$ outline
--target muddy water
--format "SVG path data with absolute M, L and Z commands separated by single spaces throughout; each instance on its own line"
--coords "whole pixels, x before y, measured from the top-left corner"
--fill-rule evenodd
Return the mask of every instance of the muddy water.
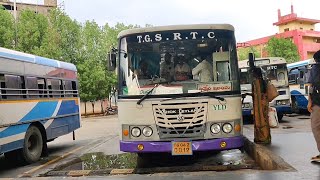
M 145 154 L 139 155 L 132 153 L 128 153 L 112 155 L 106 155 L 102 152 L 98 153 L 94 153 L 86 154 L 81 157 L 79 162 L 72 164 L 63 170 L 99 170 L 113 168 L 121 169 L 142 168 L 163 167 L 186 166 L 204 166 L 227 165 L 251 165 L 255 163 L 247 154 L 242 152 L 238 150 L 229 150 L 231 151 L 213 152 L 208 152 L 196 153 L 192 156 L 173 156 L 170 154 L 161 153 L 153 154 Z

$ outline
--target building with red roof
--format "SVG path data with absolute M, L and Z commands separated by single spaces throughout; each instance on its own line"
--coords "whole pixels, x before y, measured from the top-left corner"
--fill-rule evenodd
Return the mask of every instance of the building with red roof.
M 238 48 L 253 47 L 258 48 L 261 52 L 261 56 L 264 57 L 268 56 L 266 49 L 265 50 L 266 45 L 270 38 L 274 37 L 281 38 L 291 39 L 293 43 L 297 46 L 298 52 L 300 56 L 300 60 L 310 59 L 316 51 L 320 50 L 320 31 L 315 31 L 315 24 L 320 23 L 320 20 L 306 18 L 298 17 L 296 13 L 294 13 L 293 5 L 291 5 L 291 13 L 287 15 L 281 16 L 281 12 L 278 8 L 278 22 L 272 24 L 278 26 L 279 30 L 277 34 L 245 42 L 236 44 Z

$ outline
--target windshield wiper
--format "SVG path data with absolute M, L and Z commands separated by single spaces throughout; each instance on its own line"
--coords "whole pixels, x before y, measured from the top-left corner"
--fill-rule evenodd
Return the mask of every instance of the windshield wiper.
M 144 101 L 154 89 L 160 85 L 158 82 L 158 84 L 154 84 L 156 85 L 143 96 L 141 97 L 142 98 L 137 101 L 137 105 L 140 105 L 142 101 Z
M 208 93 L 198 92 L 200 93 L 195 93 L 199 95 L 201 94 L 205 94 L 203 95 L 208 96 L 212 98 L 216 99 L 220 101 L 225 101 L 225 98 L 213 95 L 214 94 Z

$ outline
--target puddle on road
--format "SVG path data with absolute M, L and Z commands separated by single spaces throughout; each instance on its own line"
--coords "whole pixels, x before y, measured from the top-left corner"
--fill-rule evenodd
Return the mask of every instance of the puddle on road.
M 123 154 L 111 155 L 106 155 L 101 152 L 97 152 L 99 153 L 91 153 L 83 155 L 76 163 L 70 165 L 65 168 L 62 169 L 65 170 L 99 170 L 112 168 L 123 169 L 135 168 L 137 165 L 137 155 L 128 153 Z
M 192 156 L 173 156 L 170 154 L 163 153 L 151 154 L 143 154 L 142 156 L 132 153 L 128 153 L 113 155 L 106 155 L 102 152 L 98 153 L 92 153 L 83 155 L 78 162 L 64 168 L 62 170 L 92 170 L 115 169 L 145 168 L 162 167 L 187 166 L 205 166 L 228 165 L 250 165 L 252 166 L 255 162 L 245 153 L 243 153 L 239 150 L 228 150 L 230 151 L 214 152 L 206 152 L 196 153 Z

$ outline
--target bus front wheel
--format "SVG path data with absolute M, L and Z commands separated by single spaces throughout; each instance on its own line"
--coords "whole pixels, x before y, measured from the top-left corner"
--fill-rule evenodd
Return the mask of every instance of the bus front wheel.
M 35 126 L 30 126 L 27 131 L 25 136 L 23 149 L 21 151 L 21 155 L 22 159 L 25 163 L 30 164 L 35 162 L 39 160 L 41 156 L 43 147 L 43 138 L 41 133 L 39 129 Z

